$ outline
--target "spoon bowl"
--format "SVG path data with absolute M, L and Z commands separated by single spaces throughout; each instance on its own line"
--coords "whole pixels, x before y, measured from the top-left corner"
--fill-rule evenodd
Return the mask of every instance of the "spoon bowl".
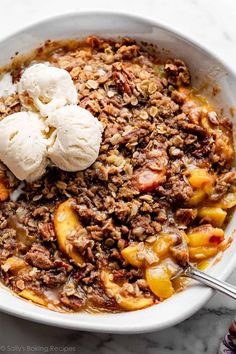
M 201 271 L 195 267 L 190 264 L 188 264 L 183 267 L 179 269 L 176 273 L 171 279 L 172 280 L 176 279 L 180 277 L 185 277 L 193 279 L 215 290 L 217 290 L 224 294 L 229 296 L 232 298 L 236 299 L 236 287 L 223 281 L 217 279 L 217 278 L 213 277 L 206 273 Z

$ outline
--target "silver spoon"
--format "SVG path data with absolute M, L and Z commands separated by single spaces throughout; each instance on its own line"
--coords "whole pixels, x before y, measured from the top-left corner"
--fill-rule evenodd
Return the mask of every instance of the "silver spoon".
M 235 299 L 236 299 L 236 287 L 223 281 L 221 281 L 213 277 L 206 273 L 201 271 L 189 264 L 185 266 L 172 277 L 172 280 L 177 278 L 181 276 L 191 278 L 196 280 L 203 284 L 204 284 L 229 296 Z

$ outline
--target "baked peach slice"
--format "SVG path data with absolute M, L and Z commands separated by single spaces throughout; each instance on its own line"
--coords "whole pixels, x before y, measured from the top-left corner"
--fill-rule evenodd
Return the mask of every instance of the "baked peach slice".
M 202 202 L 206 197 L 206 194 L 204 190 L 194 190 L 192 195 L 190 199 L 189 200 L 189 205 L 194 207 L 195 206 L 196 206 Z
M 103 270 L 101 273 L 101 279 L 105 288 L 107 295 L 110 296 L 114 297 L 114 298 L 120 307 L 128 311 L 132 311 L 141 309 L 152 305 L 153 303 L 153 299 L 151 298 L 146 298 L 143 296 L 134 297 L 133 295 L 124 296 L 120 294 L 121 288 L 121 286 L 117 284 L 113 281 L 110 278 L 111 273 L 107 270 Z
M 158 147 L 153 150 L 145 153 L 145 161 L 144 165 L 136 170 L 133 175 L 133 183 L 136 188 L 141 192 L 150 192 L 154 190 L 166 181 L 166 171 L 167 173 L 166 167 L 168 163 L 168 157 L 165 149 L 161 147 Z
M 3 263 L 1 267 L 5 273 L 6 272 L 11 271 L 13 274 L 17 274 L 20 270 L 25 268 L 30 267 L 24 260 L 16 256 L 11 256 L 13 257 L 10 257 Z
M 215 181 L 215 176 L 209 173 L 207 169 L 201 168 L 196 168 L 190 171 L 190 175 L 188 179 L 191 186 L 197 190 L 199 190 L 204 191 L 207 195 L 211 195 L 213 190 L 213 188 Z
M 149 287 L 152 292 L 157 296 L 162 299 L 165 299 L 170 297 L 173 295 L 174 291 L 170 278 L 170 274 L 168 274 L 168 270 L 161 266 L 153 266 L 155 267 L 150 267 L 146 269 L 146 280 Z
M 221 227 L 223 224 L 228 213 L 221 208 L 217 207 L 203 207 L 198 210 L 198 216 L 202 221 L 210 223 L 212 226 L 217 227 Z
M 211 175 L 208 171 L 207 169 L 200 168 L 196 168 L 190 171 L 190 175 L 188 178 L 190 184 L 193 188 L 193 194 L 188 203 L 192 206 L 196 206 L 199 204 L 210 195 L 212 194 L 215 181 L 215 176 Z
M 1 172 L 0 173 L 0 202 L 7 200 L 9 197 L 10 191 L 7 185 L 6 179 L 5 178 Z
M 144 261 L 138 258 L 139 247 L 138 244 L 132 244 L 128 246 L 121 251 L 121 254 L 126 261 L 130 264 L 135 267 L 140 268 L 143 266 Z
M 35 303 L 43 306 L 47 306 L 48 304 L 48 302 L 42 297 L 38 295 L 32 290 L 28 289 L 25 289 L 18 293 L 19 297 L 20 296 Z
M 213 257 L 219 252 L 219 248 L 216 246 L 197 246 L 195 247 L 189 247 L 189 256 L 190 260 L 194 262 L 198 262 L 205 259 Z
M 159 264 L 160 260 L 168 256 L 168 252 L 169 252 L 171 248 L 175 247 L 179 244 L 178 241 L 178 236 L 173 234 L 169 234 L 161 233 L 157 239 L 151 245 L 146 242 L 143 244 L 143 248 L 141 248 L 139 243 L 132 243 L 121 251 L 121 254 L 126 261 L 134 267 L 141 268 L 146 268 L 152 264 Z M 148 263 L 143 256 L 144 253 L 150 257 L 151 257 L 152 261 Z
M 192 247 L 218 246 L 220 243 L 224 241 L 224 232 L 223 230 L 219 228 L 215 228 L 210 224 L 205 224 L 194 228 L 190 230 L 189 231 L 187 235 L 189 240 L 189 246 Z
M 134 176 L 135 178 L 134 183 L 137 189 L 141 192 L 150 192 L 154 190 L 166 180 L 166 170 L 164 169 L 161 171 L 153 171 L 150 169 L 146 168 L 141 171 L 137 171 L 135 175 Z
M 73 202 L 74 202 L 72 198 L 70 198 L 59 205 L 55 211 L 54 216 L 54 225 L 57 239 L 60 250 L 70 258 L 74 261 L 74 263 L 80 266 L 84 264 L 84 259 L 79 253 L 74 246 L 70 244 L 67 237 L 77 230 L 81 225 L 78 216 L 72 207 Z

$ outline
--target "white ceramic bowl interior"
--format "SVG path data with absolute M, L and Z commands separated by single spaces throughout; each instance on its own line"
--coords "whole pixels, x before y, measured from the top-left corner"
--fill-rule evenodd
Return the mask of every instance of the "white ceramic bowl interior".
M 224 107 L 225 114 L 229 115 L 229 107 L 235 106 L 236 77 L 229 68 L 207 50 L 190 40 L 165 26 L 134 16 L 121 14 L 98 12 L 89 12 L 62 16 L 47 20 L 27 28 L 15 34 L 0 42 L 0 66 L 7 64 L 16 52 L 25 53 L 39 46 L 47 39 L 83 38 L 92 33 L 103 37 L 115 38 L 119 36 L 128 36 L 138 40 L 152 43 L 157 45 L 162 53 L 162 48 L 166 49 L 169 56 L 183 58 L 189 66 L 195 85 L 201 85 L 207 77 L 207 82 L 217 83 L 222 90 L 215 100 L 219 107 Z M 0 287 L 0 310 L 27 319 L 51 325 L 82 330 L 119 333 L 130 333 L 151 331 L 165 328 L 175 324 L 185 319 L 197 311 L 213 295 L 211 290 L 195 284 L 184 291 L 157 305 L 142 310 L 117 314 L 93 315 L 85 313 L 69 314 L 57 313 L 40 307 L 17 297 L 4 287 Z M 235 267 L 236 261 L 236 240 L 234 240 L 230 248 L 226 250 L 221 260 L 207 272 L 221 279 L 226 279 Z M 236 221 L 236 215 L 234 215 L 226 231 L 227 236 L 233 234 Z

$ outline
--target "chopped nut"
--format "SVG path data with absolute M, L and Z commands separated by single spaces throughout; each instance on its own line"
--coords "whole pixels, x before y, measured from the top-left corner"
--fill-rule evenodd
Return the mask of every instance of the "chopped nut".
M 183 156 L 183 151 L 180 149 L 172 146 L 169 151 L 171 156 L 176 157 Z
M 143 234 L 145 230 L 143 227 L 135 227 L 137 228 L 133 229 L 133 234 L 137 236 L 139 236 L 143 235 Z
M 115 134 L 115 136 L 114 134 L 110 140 L 111 144 L 115 145 L 119 143 L 121 140 L 121 135 L 118 133 Z
M 99 83 L 93 80 L 88 80 L 86 84 L 87 87 L 93 89 L 97 89 L 99 84 L 97 84 Z
M 18 289 L 22 290 L 25 289 L 25 285 L 23 280 L 20 279 L 16 281 L 16 285 Z

